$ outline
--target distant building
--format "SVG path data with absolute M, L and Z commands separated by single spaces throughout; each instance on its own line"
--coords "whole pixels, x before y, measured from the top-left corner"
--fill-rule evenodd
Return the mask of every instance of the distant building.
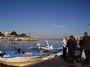
M 10 36 L 11 32 L 3 32 L 4 36 Z
M 88 24 L 88 34 L 90 37 L 90 24 Z

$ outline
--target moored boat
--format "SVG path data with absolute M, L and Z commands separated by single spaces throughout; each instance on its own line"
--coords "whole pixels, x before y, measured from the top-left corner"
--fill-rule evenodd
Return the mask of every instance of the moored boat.
M 49 51 L 53 50 L 53 46 L 50 44 L 49 44 L 48 40 L 44 41 L 46 42 L 46 46 L 41 46 L 41 44 L 39 42 L 36 44 L 38 48 L 44 50 Z
M 2 64 L 14 66 L 25 66 L 35 64 L 43 61 L 46 60 L 54 58 L 55 56 L 59 56 L 62 55 L 62 52 L 56 52 L 58 53 L 49 54 L 51 55 L 39 56 L 34 56 L 30 57 L 32 56 L 28 56 L 14 57 L 0 57 L 0 63 Z

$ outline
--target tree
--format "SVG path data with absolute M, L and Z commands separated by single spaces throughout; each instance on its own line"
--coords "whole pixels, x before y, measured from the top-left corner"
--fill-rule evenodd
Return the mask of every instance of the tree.
M 4 36 L 4 34 L 0 32 L 0 36 Z
M 13 33 L 12 31 L 10 35 L 18 36 L 17 32 L 15 31 L 13 31 Z
M 24 33 L 23 33 L 18 36 L 24 37 L 28 36 Z

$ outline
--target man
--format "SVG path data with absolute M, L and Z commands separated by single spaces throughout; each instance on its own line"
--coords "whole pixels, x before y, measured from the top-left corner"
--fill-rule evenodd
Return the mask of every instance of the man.
M 88 64 L 90 61 L 90 35 L 89 37 L 86 31 L 84 34 L 83 40 L 82 47 L 84 50 L 86 55 L 86 59 L 85 63 Z
M 67 42 L 65 38 L 63 40 L 63 59 L 67 60 L 66 59 L 66 55 L 67 47 L 66 48 Z

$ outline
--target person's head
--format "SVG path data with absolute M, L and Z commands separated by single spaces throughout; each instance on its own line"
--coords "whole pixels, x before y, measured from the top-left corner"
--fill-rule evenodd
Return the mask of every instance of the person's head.
M 70 38 L 74 38 L 73 34 L 72 36 L 71 34 Z
M 0 51 L 1 54 L 3 52 L 1 51 Z
M 88 36 L 88 33 L 86 32 L 84 32 L 84 36 Z
M 82 38 L 84 37 L 80 37 L 80 40 L 84 39 Z
M 71 34 L 70 39 L 74 39 L 76 38 L 72 35 Z

